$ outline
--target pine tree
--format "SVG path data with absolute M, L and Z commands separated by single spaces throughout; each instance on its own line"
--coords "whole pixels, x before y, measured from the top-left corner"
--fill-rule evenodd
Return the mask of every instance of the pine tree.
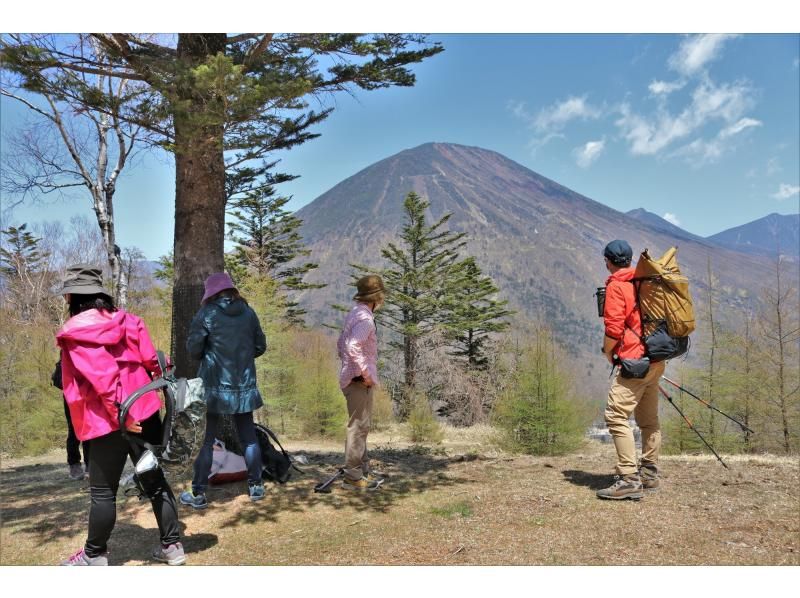
M 389 343 L 394 347 L 402 349 L 404 361 L 404 379 L 407 398 L 415 390 L 419 340 L 447 322 L 449 314 L 447 307 L 454 304 L 452 294 L 456 285 L 458 273 L 453 269 L 458 259 L 458 251 L 466 244 L 463 240 L 465 233 L 452 233 L 444 228 L 452 214 L 446 214 L 433 224 L 428 226 L 425 213 L 430 204 L 411 191 L 404 200 L 406 222 L 400 235 L 401 244 L 390 243 L 380 252 L 390 265 L 381 273 L 388 291 L 385 308 L 377 313 L 377 319 L 401 336 L 402 341 Z M 362 265 L 355 268 L 365 272 L 370 270 Z
M 49 254 L 40 247 L 42 239 L 35 236 L 27 229 L 27 222 L 18 227 L 10 226 L 0 232 L 2 239 L 0 246 L 0 275 L 2 275 L 2 287 L 12 304 L 16 305 L 23 320 L 31 320 L 37 312 L 37 307 L 47 299 L 49 285 L 53 282 L 52 275 L 48 270 L 47 265 Z
M 230 239 L 237 244 L 232 256 L 233 260 L 256 276 L 269 277 L 278 282 L 284 291 L 297 291 L 324 287 L 324 284 L 311 284 L 303 281 L 304 276 L 319 265 L 313 262 L 295 263 L 298 257 L 310 255 L 310 250 L 305 248 L 299 230 L 303 220 L 283 208 L 290 198 L 275 195 L 274 187 L 268 186 L 229 201 L 229 215 L 235 219 L 228 223 Z M 284 298 L 287 321 L 302 325 L 305 311 L 299 308 L 296 301 Z
M 460 264 L 458 270 L 462 276 L 455 283 L 450 296 L 452 302 L 449 306 L 445 325 L 454 349 L 450 355 L 465 358 L 468 365 L 473 368 L 485 368 L 489 362 L 485 353 L 484 346 L 491 333 L 503 332 L 509 328 L 509 322 L 502 319 L 513 314 L 507 307 L 508 300 L 499 300 L 495 297 L 499 291 L 489 276 L 484 276 L 473 257 L 469 257 Z

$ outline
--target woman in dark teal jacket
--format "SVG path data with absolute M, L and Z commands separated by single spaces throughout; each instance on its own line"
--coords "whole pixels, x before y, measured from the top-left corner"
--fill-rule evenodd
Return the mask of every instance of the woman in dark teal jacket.
M 262 460 L 253 420 L 253 411 L 264 405 L 256 383 L 255 359 L 266 351 L 266 339 L 255 312 L 239 294 L 227 273 L 215 273 L 205 281 L 205 292 L 200 309 L 191 323 L 186 348 L 193 358 L 201 360 L 198 374 L 203 382 L 207 411 L 204 443 L 195 461 L 192 490 L 181 493 L 180 502 L 196 509 L 206 508 L 208 503 L 205 494 L 212 462 L 213 444 L 219 429 L 220 415 L 232 415 L 248 469 L 249 497 L 254 501 L 264 498 L 264 488 L 261 480 Z

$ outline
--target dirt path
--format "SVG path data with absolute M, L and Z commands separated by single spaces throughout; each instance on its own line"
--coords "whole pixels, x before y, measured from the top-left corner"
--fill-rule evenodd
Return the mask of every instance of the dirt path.
M 800 564 L 800 466 L 797 459 L 773 457 L 730 458 L 731 472 L 707 457 L 668 457 L 663 460 L 663 488 L 638 502 L 597 500 L 593 491 L 611 482 L 612 447 L 589 442 L 582 453 L 558 458 L 513 456 L 494 453 L 477 439 L 451 438 L 442 448 L 413 448 L 386 437 L 376 436 L 372 456 L 388 479 L 380 491 L 356 496 L 337 488 L 330 494 L 314 494 L 311 487 L 333 470 L 341 456 L 339 443 L 287 443 L 287 448 L 310 459 L 305 472 L 282 487 L 269 487 L 266 501 L 249 503 L 243 482 L 210 489 L 210 509 L 197 513 L 181 506 L 182 531 L 190 565 L 233 564 L 269 565 L 358 564 L 471 565 L 562 565 L 691 565 Z M 61 452 L 36 458 L 4 461 L 0 470 L 2 517 L 0 565 L 53 564 L 83 545 L 88 512 L 88 483 L 68 480 Z M 159 538 L 148 504 L 120 497 L 117 523 L 110 545 L 112 565 L 147 564 L 146 555 Z M 184 473 L 173 486 L 176 491 L 185 488 L 189 478 Z

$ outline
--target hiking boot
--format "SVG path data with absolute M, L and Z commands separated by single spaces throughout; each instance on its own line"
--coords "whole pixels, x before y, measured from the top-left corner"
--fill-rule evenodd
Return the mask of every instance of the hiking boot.
M 205 494 L 201 493 L 195 494 L 191 491 L 185 491 L 180 494 L 179 500 L 181 504 L 190 506 L 194 509 L 198 510 L 207 508 L 208 504 Z
M 103 553 L 95 557 L 88 557 L 85 553 L 83 548 L 59 564 L 62 566 L 108 566 L 108 552 Z
M 248 488 L 249 496 L 251 501 L 255 502 L 261 500 L 265 497 L 265 489 L 263 484 L 250 484 Z
M 644 490 L 653 491 L 657 491 L 660 485 L 657 465 L 652 464 L 645 465 L 640 465 L 639 474 L 642 484 Z
M 637 474 L 631 474 L 623 476 L 615 476 L 615 481 L 610 487 L 596 491 L 597 498 L 620 500 L 623 499 L 630 499 L 637 500 L 643 497 L 643 493 L 642 482 Z
M 159 562 L 165 563 L 172 566 L 181 565 L 186 562 L 186 556 L 182 544 L 179 542 L 166 546 L 160 545 L 153 550 L 152 558 Z
M 84 468 L 80 463 L 76 463 L 69 466 L 69 475 L 70 479 L 75 480 L 83 480 L 85 476 Z
M 357 491 L 373 491 L 378 489 L 382 482 L 372 481 L 365 477 L 363 477 L 357 480 L 352 480 L 345 477 L 342 482 L 341 487 L 346 490 Z

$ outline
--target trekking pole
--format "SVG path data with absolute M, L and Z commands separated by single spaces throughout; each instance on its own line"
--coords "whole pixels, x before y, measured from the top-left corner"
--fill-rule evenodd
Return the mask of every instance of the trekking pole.
M 325 481 L 314 486 L 314 493 L 330 493 L 331 491 L 330 487 L 335 481 L 344 475 L 344 469 L 340 467 L 335 474 Z
M 697 400 L 707 407 L 717 412 L 737 424 L 744 431 L 755 433 L 754 431 L 744 424 L 713 406 L 677 383 L 664 376 L 660 377 L 673 386 Z
M 727 465 L 709 443 L 704 438 L 681 410 L 673 401 L 672 397 L 659 385 L 659 390 L 684 419 L 691 430 L 693 430 L 726 469 L 730 469 Z

